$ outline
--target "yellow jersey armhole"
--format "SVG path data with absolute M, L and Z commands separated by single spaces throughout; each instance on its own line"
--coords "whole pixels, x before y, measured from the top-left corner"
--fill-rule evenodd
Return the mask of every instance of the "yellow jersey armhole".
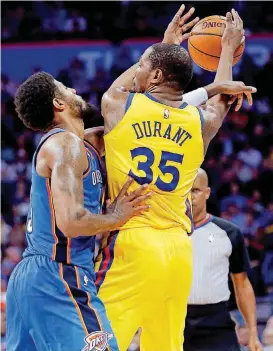
M 127 113 L 129 109 L 131 106 L 133 100 L 136 94 L 137 93 L 129 93 L 128 97 L 126 102 L 125 109 L 123 117 L 114 127 L 111 131 L 104 135 L 104 139 L 107 139 L 108 136 L 112 136 L 115 132 L 115 131 L 119 129 L 119 127 L 123 125 L 125 122 L 123 121 L 127 120 Z

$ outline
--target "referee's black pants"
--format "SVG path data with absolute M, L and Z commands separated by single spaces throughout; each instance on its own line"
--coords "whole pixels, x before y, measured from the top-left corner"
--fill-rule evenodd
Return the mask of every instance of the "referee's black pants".
M 188 305 L 186 321 L 185 320 L 184 341 L 184 351 L 240 351 L 240 348 L 235 331 L 235 324 L 230 316 L 226 302 L 221 302 L 216 304 L 198 305 Z

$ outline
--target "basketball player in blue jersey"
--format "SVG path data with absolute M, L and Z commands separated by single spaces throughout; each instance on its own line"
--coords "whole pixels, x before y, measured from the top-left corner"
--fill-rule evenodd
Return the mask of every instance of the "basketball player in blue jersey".
M 31 199 L 26 228 L 27 247 L 23 259 L 14 270 L 9 282 L 7 294 L 7 351 L 58 351 L 105 350 L 119 351 L 103 305 L 96 293 L 93 257 L 96 234 L 115 230 L 132 217 L 148 210 L 145 201 L 151 194 L 144 191 L 146 186 L 140 187 L 134 192 L 127 196 L 127 190 L 133 181 L 129 179 L 107 213 L 101 214 L 104 185 L 99 154 L 93 146 L 84 140 L 83 115 L 92 116 L 93 110 L 74 90 L 65 87 L 50 75 L 42 72 L 29 77 L 18 89 L 15 99 L 16 111 L 26 126 L 34 130 L 40 130 L 46 133 L 42 139 L 33 157 Z

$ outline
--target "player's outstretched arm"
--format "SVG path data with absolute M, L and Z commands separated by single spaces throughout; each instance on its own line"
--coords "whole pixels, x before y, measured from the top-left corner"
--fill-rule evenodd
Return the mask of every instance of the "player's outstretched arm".
M 185 7 L 184 3 L 179 9 L 172 20 L 169 24 L 164 34 L 163 43 L 180 45 L 183 41 L 189 38 L 190 33 L 186 33 L 189 29 L 193 27 L 199 20 L 198 16 L 193 20 L 189 22 L 188 21 L 195 11 L 195 8 L 191 8 L 183 17 Z M 109 89 L 110 90 L 114 88 L 119 88 L 123 87 L 124 91 L 130 91 L 132 88 L 133 79 L 135 75 L 136 70 L 139 64 L 137 63 L 134 65 L 118 77 L 112 84 Z
M 117 107 L 126 102 L 129 92 L 132 88 L 133 81 L 136 71 L 138 67 L 139 63 L 137 63 L 134 65 L 117 78 L 103 96 L 102 99 L 102 114 L 105 119 L 108 119 L 109 116 L 108 111 L 112 111 L 117 103 Z M 184 15 L 185 5 L 183 4 L 178 11 L 172 20 L 169 24 L 164 34 L 163 43 L 175 44 L 179 45 L 190 36 L 190 33 L 185 33 L 199 21 L 198 17 L 193 20 L 188 22 L 188 21 L 193 14 L 196 9 L 192 8 Z M 111 113 L 110 118 L 115 120 L 115 116 Z M 110 129 L 111 131 L 111 126 L 106 125 L 106 130 Z M 116 123 L 114 120 L 113 122 L 115 125 Z M 108 122 L 111 124 L 111 121 Z
M 243 22 L 236 11 L 232 9 L 232 15 L 229 11 L 226 15 L 226 27 L 222 39 L 222 50 L 220 59 L 215 79 L 215 82 L 226 81 L 232 81 L 232 65 L 234 53 L 244 38 Z M 215 96 L 208 101 L 202 111 L 205 120 L 203 134 L 203 136 L 206 150 L 209 144 L 209 143 L 218 131 L 221 126 L 226 115 L 230 107 L 229 100 L 230 102 L 230 97 L 223 94 Z M 252 87 L 247 87 L 241 82 L 234 82 L 234 94 L 246 94 L 250 103 L 252 103 L 251 94 L 257 91 Z M 234 23 L 232 23 L 232 16 L 233 14 Z
M 116 201 L 111 213 L 104 215 L 96 215 L 84 208 L 83 186 L 82 182 L 85 165 L 85 150 L 81 139 L 69 132 L 60 133 L 53 137 L 50 143 L 44 145 L 43 153 L 48 167 L 51 171 L 51 187 L 57 227 L 68 237 L 73 238 L 81 235 L 90 236 L 103 232 L 111 231 L 117 229 L 132 217 L 148 210 L 148 206 L 142 204 L 151 194 L 143 194 L 144 186 L 139 187 L 136 191 L 127 196 L 127 191 L 133 180 L 130 178 L 121 191 Z

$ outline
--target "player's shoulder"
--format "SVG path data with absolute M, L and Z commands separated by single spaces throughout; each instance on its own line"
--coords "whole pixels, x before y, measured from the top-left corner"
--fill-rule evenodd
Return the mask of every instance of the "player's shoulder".
M 238 226 L 230 221 L 224 219 L 216 216 L 213 216 L 212 219 L 212 223 L 213 223 L 226 232 L 228 236 L 232 239 L 234 239 L 239 236 L 242 236 L 240 229 Z
M 122 101 L 126 101 L 128 97 L 130 94 L 130 92 L 123 87 L 122 86 L 120 87 L 110 87 L 103 95 L 102 100 L 102 104 L 104 104 L 104 105 L 110 102 Z
M 39 152 L 40 156 L 44 156 L 48 158 L 49 157 L 52 161 L 60 159 L 65 157 L 66 155 L 70 157 L 78 157 L 85 150 L 83 140 L 75 134 L 71 132 L 67 131 L 62 132 L 51 135 L 48 139 L 47 138 L 41 147 Z
M 106 120 L 110 119 L 111 121 L 114 117 L 114 119 L 118 119 L 122 116 L 123 118 L 125 106 L 128 98 L 130 94 L 129 91 L 125 91 L 122 87 L 110 87 L 103 95 L 101 103 L 101 111 L 102 115 Z
M 64 131 L 62 132 L 51 135 L 49 138 L 47 138 L 43 145 L 44 148 L 49 150 L 52 148 L 60 148 L 68 146 L 80 146 L 82 143 L 82 139 L 75 134 L 69 131 Z

